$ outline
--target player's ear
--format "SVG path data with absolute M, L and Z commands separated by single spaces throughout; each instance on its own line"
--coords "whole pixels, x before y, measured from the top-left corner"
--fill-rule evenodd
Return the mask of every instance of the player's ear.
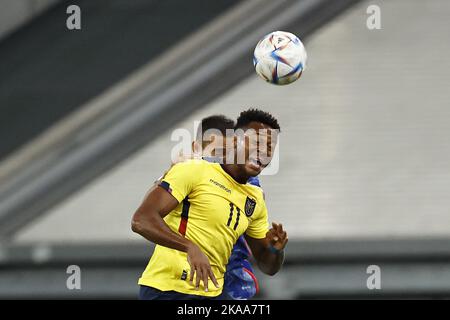
M 192 144 L 192 150 L 193 154 L 201 154 L 201 147 L 197 141 L 193 141 Z

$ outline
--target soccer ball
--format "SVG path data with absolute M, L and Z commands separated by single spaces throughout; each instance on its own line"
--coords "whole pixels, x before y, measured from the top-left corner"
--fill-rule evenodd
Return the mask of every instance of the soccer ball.
M 303 44 L 298 37 L 291 33 L 282 31 L 275 31 L 262 38 L 258 43 L 254 51 L 253 63 L 257 74 L 266 81 L 278 85 L 284 85 L 289 84 L 300 78 L 305 67 L 307 56 L 305 48 Z

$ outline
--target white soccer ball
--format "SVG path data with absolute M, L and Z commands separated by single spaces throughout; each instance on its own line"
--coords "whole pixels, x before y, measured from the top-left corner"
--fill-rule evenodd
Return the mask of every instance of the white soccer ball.
M 253 63 L 256 71 L 259 76 L 268 82 L 278 85 L 284 85 L 289 84 L 300 78 L 305 67 L 307 56 L 305 48 L 303 44 L 298 37 L 291 33 L 282 31 L 275 31 L 262 38 L 258 43 L 254 51 Z

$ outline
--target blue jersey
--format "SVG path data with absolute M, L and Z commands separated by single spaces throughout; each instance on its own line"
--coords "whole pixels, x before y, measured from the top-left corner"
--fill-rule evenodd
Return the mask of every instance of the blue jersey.
M 258 177 L 257 176 L 255 177 L 250 177 L 247 182 L 247 183 L 257 186 L 261 188 L 260 182 Z

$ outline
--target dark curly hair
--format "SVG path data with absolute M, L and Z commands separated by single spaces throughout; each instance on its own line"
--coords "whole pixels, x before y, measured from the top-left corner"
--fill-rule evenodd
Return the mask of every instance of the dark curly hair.
M 229 129 L 233 129 L 235 125 L 235 122 L 231 119 L 230 119 L 223 115 L 212 115 L 201 120 L 201 126 L 199 126 L 196 136 L 198 138 L 196 139 L 201 141 L 204 134 L 204 133 L 208 130 L 214 129 L 219 131 L 224 135 L 222 136 L 226 136 L 226 130 Z
M 245 111 L 241 112 L 239 116 L 235 127 L 236 129 L 245 127 L 246 126 L 253 121 L 262 123 L 269 126 L 273 129 L 276 129 L 280 131 L 280 127 L 277 120 L 273 115 L 269 113 L 255 108 L 252 108 Z

